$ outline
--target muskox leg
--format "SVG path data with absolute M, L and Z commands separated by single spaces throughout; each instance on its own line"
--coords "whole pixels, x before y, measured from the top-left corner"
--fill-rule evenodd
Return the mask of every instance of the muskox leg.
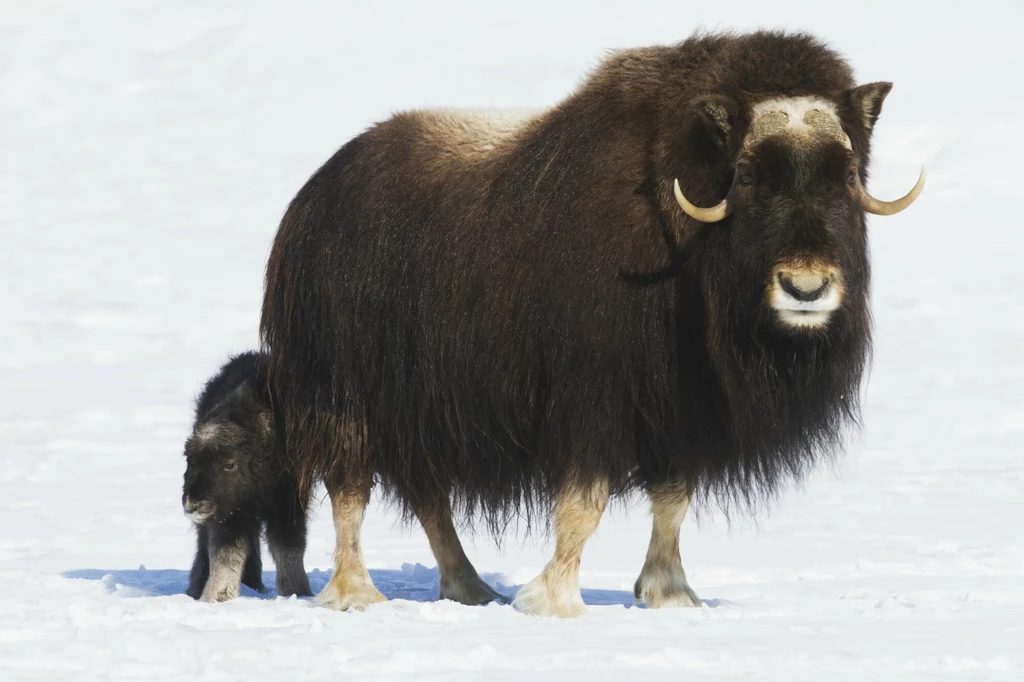
M 680 556 L 679 540 L 680 528 L 690 505 L 690 496 L 684 488 L 667 488 L 650 492 L 650 496 L 653 518 L 653 529 L 645 563 L 641 573 L 634 586 L 634 598 L 647 602 L 648 608 L 683 607 L 701 606 L 701 602 L 687 582 Z
M 210 565 L 209 576 L 199 600 L 206 602 L 218 602 L 231 600 L 239 596 L 241 581 L 249 551 L 250 543 L 246 531 L 239 532 L 233 529 L 211 528 L 209 534 L 208 548 Z
M 260 539 L 260 529 L 259 524 L 254 524 L 248 531 L 246 540 L 248 544 L 247 556 L 241 580 L 241 583 L 261 593 L 264 588 L 262 581 L 262 563 Z
M 514 606 L 521 611 L 534 615 L 566 617 L 576 617 L 586 612 L 580 591 L 578 573 L 582 553 L 586 542 L 596 529 L 607 503 L 609 493 L 607 484 L 598 484 L 589 489 L 569 488 L 559 494 L 554 511 L 554 527 L 556 538 L 556 547 L 554 556 L 539 576 L 519 590 L 514 601 Z
M 189 578 L 189 585 L 185 593 L 194 599 L 200 599 L 208 579 L 210 570 L 209 551 L 209 532 L 204 526 L 197 526 L 197 547 Z
M 267 518 L 267 535 L 268 545 L 277 569 L 276 588 L 279 596 L 313 596 L 304 566 L 304 557 L 306 546 L 306 514 L 297 494 L 290 492 L 280 495 L 274 513 Z M 287 487 L 291 492 L 298 486 L 290 483 Z
M 451 510 L 445 504 L 424 509 L 417 510 L 416 515 L 424 529 L 432 551 L 438 563 L 440 588 L 439 599 L 446 599 L 469 605 L 479 605 L 494 601 L 508 603 L 508 599 L 496 591 L 482 580 L 465 553 L 453 523 Z
M 316 597 L 317 604 L 338 610 L 363 609 L 369 604 L 385 601 L 385 597 L 376 589 L 364 563 L 361 547 L 360 532 L 371 489 L 369 478 L 356 480 L 346 476 L 345 483 L 329 487 L 336 534 L 336 545 L 334 559 L 335 569 L 331 580 Z

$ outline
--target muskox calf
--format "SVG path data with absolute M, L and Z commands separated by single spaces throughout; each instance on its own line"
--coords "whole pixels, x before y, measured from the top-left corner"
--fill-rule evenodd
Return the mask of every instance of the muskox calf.
M 186 594 L 205 602 L 226 601 L 239 596 L 240 583 L 262 592 L 260 540 L 261 525 L 265 524 L 267 541 L 277 568 L 277 594 L 312 596 L 303 561 L 306 538 L 306 511 L 309 497 L 299 495 L 297 481 L 283 468 L 262 363 L 258 353 L 250 352 L 232 358 L 208 381 L 196 403 L 194 430 L 184 445 L 187 461 L 182 502 L 186 514 L 197 528 L 197 549 Z

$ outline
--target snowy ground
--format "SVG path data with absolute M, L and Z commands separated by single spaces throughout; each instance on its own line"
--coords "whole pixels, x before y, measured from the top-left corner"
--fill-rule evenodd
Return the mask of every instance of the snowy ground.
M 1024 99 L 1015 83 L 1024 64 L 1021 4 L 974 2 L 922 12 L 920 3 L 703 2 L 700 10 L 683 1 L 610 3 L 506 3 L 485 12 L 478 3 L 302 3 L 5 0 L 0 10 L 0 680 L 193 679 L 698 679 L 863 680 L 1024 679 L 1024 287 L 1020 284 Z M 343 141 L 397 109 L 421 106 L 546 106 L 564 96 L 607 48 L 677 41 L 698 27 L 805 27 L 830 40 L 851 58 L 861 79 L 896 82 L 878 127 L 872 191 L 887 199 L 910 187 L 920 161 L 929 164 L 930 182 L 917 206 L 898 217 L 872 219 L 877 339 L 863 438 L 834 471 L 821 471 L 758 518 L 726 521 L 712 512 L 683 526 L 684 561 L 705 608 L 658 612 L 626 607 L 647 544 L 648 520 L 642 505 L 620 505 L 607 516 L 583 557 L 582 580 L 591 612 L 573 622 L 528 618 L 507 607 L 472 608 L 432 601 L 437 574 L 423 534 L 397 526 L 393 512 L 372 507 L 365 533 L 366 558 L 389 602 L 351 615 L 314 608 L 310 601 L 250 597 L 211 607 L 183 596 L 193 537 L 179 506 L 181 451 L 195 388 L 230 352 L 254 347 L 265 256 L 283 208 L 308 175 Z M 540 570 L 551 547 L 510 537 L 501 551 L 480 535 L 469 554 L 495 584 L 519 585 Z M 315 589 L 327 581 L 333 538 L 326 505 L 314 516 L 307 562 Z

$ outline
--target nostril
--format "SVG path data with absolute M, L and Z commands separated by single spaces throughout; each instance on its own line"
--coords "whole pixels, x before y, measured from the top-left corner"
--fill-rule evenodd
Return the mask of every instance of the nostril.
M 781 287 L 788 295 L 799 301 L 806 302 L 814 301 L 822 297 L 829 290 L 830 278 L 803 276 L 796 278 L 779 273 L 778 280 Z
M 205 514 L 209 512 L 211 506 L 207 501 L 201 500 L 196 500 L 186 496 L 183 501 L 183 507 L 185 512 L 189 514 L 197 513 L 200 514 Z

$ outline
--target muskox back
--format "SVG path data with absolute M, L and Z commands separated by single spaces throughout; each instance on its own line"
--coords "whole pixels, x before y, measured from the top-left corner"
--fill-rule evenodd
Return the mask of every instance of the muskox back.
M 355 467 L 374 471 L 387 492 L 414 506 L 432 504 L 452 492 L 466 511 L 479 511 L 498 530 L 512 511 L 544 506 L 565 483 L 607 481 L 614 494 L 637 484 L 650 487 L 670 477 L 692 488 L 722 484 L 750 488 L 750 475 L 769 488 L 786 474 L 798 473 L 828 437 L 794 448 L 780 440 L 758 455 L 741 447 L 708 338 L 707 301 L 699 293 L 705 233 L 681 234 L 664 208 L 664 189 L 656 180 L 669 156 L 687 159 L 671 169 L 697 200 L 712 204 L 729 186 L 712 148 L 692 139 L 688 102 L 698 94 L 719 91 L 837 92 L 852 85 L 850 70 L 836 55 L 808 37 L 764 34 L 696 38 L 677 46 L 624 51 L 609 60 L 569 98 L 548 111 L 518 120 L 438 110 L 399 114 L 348 142 L 310 178 L 287 209 L 270 254 L 261 328 L 273 394 L 283 416 L 287 446 L 307 485 Z

